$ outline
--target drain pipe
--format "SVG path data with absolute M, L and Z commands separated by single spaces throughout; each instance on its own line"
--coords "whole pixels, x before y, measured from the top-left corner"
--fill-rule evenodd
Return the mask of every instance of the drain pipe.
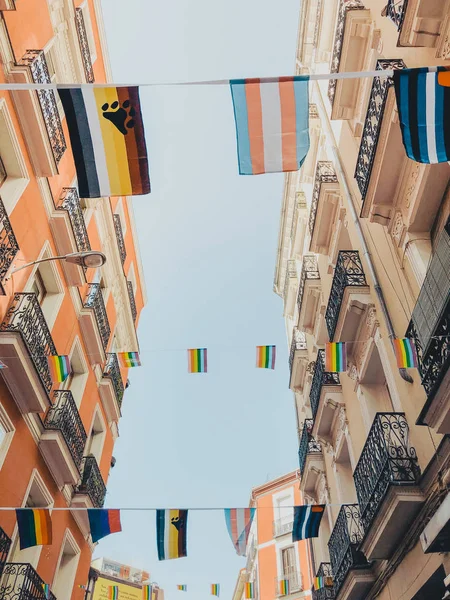
M 336 168 L 347 199 L 352 219 L 354 223 L 361 243 L 363 254 L 369 268 L 370 275 L 373 281 L 375 291 L 381 306 L 382 311 L 385 319 L 389 335 L 392 345 L 395 337 L 395 330 L 387 306 L 382 289 L 377 276 L 375 269 L 359 219 L 353 199 L 347 181 L 346 175 L 342 167 L 340 158 L 333 133 L 323 101 L 320 89 L 315 81 L 320 100 L 318 107 L 322 124 L 325 124 L 325 132 L 327 140 L 332 150 L 335 161 Z M 405 368 L 399 368 L 400 377 L 410 384 L 414 381 Z

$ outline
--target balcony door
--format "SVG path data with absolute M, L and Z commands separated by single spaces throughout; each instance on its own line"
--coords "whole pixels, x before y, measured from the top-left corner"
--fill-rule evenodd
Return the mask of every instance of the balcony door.
M 292 494 L 287 494 L 276 499 L 275 504 L 275 532 L 277 536 L 292 531 L 293 513 L 293 499 Z
M 289 580 L 289 588 L 291 592 L 299 588 L 297 559 L 296 556 L 295 546 L 289 546 L 281 550 L 282 574 L 282 578 Z

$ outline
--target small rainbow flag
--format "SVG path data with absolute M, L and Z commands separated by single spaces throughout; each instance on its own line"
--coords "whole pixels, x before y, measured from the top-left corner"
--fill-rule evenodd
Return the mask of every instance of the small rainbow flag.
M 49 584 L 44 583 L 42 584 L 46 600 L 47 599 L 49 599 L 50 593 L 50 588 Z
M 118 600 L 119 594 L 119 587 L 117 586 L 109 586 L 108 591 L 108 600 Z
M 314 578 L 314 587 L 316 591 L 325 587 L 329 587 L 333 586 L 333 578 L 330 576 L 320 576 L 322 577 L 318 577 Z
M 211 584 L 211 595 L 219 597 L 220 593 L 220 584 Z
M 32 509 L 26 508 L 24 509 L 16 509 L 16 514 L 21 550 L 27 548 L 39 545 L 52 545 L 52 525 L 49 509 Z
M 151 585 L 144 585 L 142 589 L 143 593 L 143 600 L 151 600 Z
M 50 371 L 52 380 L 55 382 L 61 383 L 65 381 L 68 376 L 71 372 L 71 366 L 69 356 L 65 355 L 53 355 L 48 357 L 48 364 Z
M 207 348 L 202 348 L 200 349 L 188 349 L 188 373 L 207 373 Z
M 283 579 L 279 581 L 279 594 L 283 596 L 288 595 L 289 595 L 289 580 L 287 579 Z
M 252 582 L 247 582 L 245 585 L 245 596 L 246 600 L 249 600 L 254 599 L 254 583 Z
M 411 338 L 401 338 L 393 340 L 397 363 L 398 368 L 409 368 L 418 367 L 418 361 L 416 348 L 414 340 Z
M 347 355 L 346 346 L 345 342 L 339 342 L 335 343 L 325 343 L 325 372 L 345 372 L 347 369 Z
M 128 368 L 141 366 L 140 356 L 138 352 L 118 352 L 117 355 L 119 362 L 120 367 L 124 368 Z
M 270 345 L 266 346 L 256 346 L 256 367 L 258 368 L 275 369 L 276 345 Z
M 180 591 L 187 591 L 187 585 L 185 584 L 180 584 L 182 585 L 177 585 L 177 589 Z

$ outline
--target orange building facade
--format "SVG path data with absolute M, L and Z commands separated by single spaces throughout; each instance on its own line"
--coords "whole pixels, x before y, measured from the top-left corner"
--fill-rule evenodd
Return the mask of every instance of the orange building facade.
M 293 514 L 293 506 L 302 504 L 299 488 L 300 478 L 300 471 L 294 471 L 253 489 L 250 504 L 256 511 L 248 541 L 247 562 L 245 571 L 240 573 L 235 592 L 236 600 L 243 600 L 245 596 L 245 582 L 254 582 L 254 596 L 256 600 L 263 600 L 308 598 L 311 594 L 311 585 L 308 541 L 292 542 Z M 282 586 L 286 580 L 287 587 Z
M 61 600 L 82 599 L 85 592 L 78 586 L 86 584 L 93 551 L 86 512 L 74 509 L 103 506 L 111 466 L 128 373 L 118 365 L 117 351 L 138 351 L 136 328 L 146 298 L 130 198 L 81 199 L 78 195 L 74 163 L 63 108 L 53 91 L 0 92 L 0 359 L 7 368 L 0 369 L 0 507 L 43 507 L 68 509 L 52 512 L 53 545 L 20 550 L 14 511 L 0 511 L 0 600 L 44 599 L 42 583 L 50 583 L 51 597 Z M 0 82 L 105 82 L 111 79 L 99 0 L 0 0 Z M 103 251 L 107 260 L 100 269 L 87 268 L 55 259 L 28 267 L 10 277 L 11 269 L 34 261 L 89 250 Z M 56 354 L 70 356 L 72 373 L 63 384 L 52 382 L 46 357 Z

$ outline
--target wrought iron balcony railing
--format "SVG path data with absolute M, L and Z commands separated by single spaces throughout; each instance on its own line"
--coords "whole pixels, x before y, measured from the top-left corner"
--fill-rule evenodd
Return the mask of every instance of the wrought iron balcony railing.
M 125 261 L 127 255 L 125 243 L 123 233 L 120 217 L 118 214 L 113 214 L 113 218 L 116 237 L 120 255 L 122 264 L 123 265 Z
M 59 163 L 67 147 L 60 118 L 54 91 L 52 90 L 37 90 L 37 94 L 41 108 L 52 150 L 56 164 Z M 31 74 L 34 83 L 51 83 L 51 79 L 43 50 L 28 50 L 17 65 L 29 67 Z
M 312 255 L 305 255 L 303 258 L 298 295 L 297 298 L 298 311 L 300 312 L 303 300 L 304 292 L 305 288 L 305 284 L 307 280 L 320 280 L 320 275 L 318 269 L 316 256 Z
M 330 340 L 333 340 L 340 313 L 343 298 L 346 287 L 351 286 L 367 286 L 367 283 L 358 251 L 350 250 L 339 251 L 327 308 L 325 315 L 325 319 Z
M 135 322 L 137 318 L 137 310 L 134 293 L 132 281 L 127 281 L 127 285 L 130 304 L 133 320 L 133 322 Z
M 291 594 L 300 591 L 302 588 L 302 580 L 300 572 L 294 567 L 284 567 L 283 577 L 275 577 L 275 595 L 279 597 L 282 596 Z M 287 594 L 281 593 L 280 584 L 283 581 L 287 581 L 288 585 Z
M 3 203 L 0 198 L 0 225 L 1 229 L 0 234 L 0 293 L 5 296 L 5 291 L 1 282 L 3 281 L 13 261 L 19 250 L 19 246 Z
M 313 600 L 334 600 L 335 598 L 334 587 L 333 583 L 329 583 L 333 581 L 332 576 L 332 569 L 330 563 L 320 563 L 319 567 L 316 574 L 316 578 L 324 578 L 324 586 L 318 589 L 313 588 L 312 597 Z
M 113 353 L 109 353 L 107 356 L 107 360 L 104 371 L 103 376 L 109 378 L 112 382 L 119 409 L 121 408 L 124 392 L 124 387 L 117 357 L 117 354 Z
M 312 236 L 314 229 L 320 194 L 322 183 L 337 183 L 337 178 L 332 161 L 319 161 L 317 164 L 314 185 L 312 200 L 309 218 L 309 231 L 311 236 Z
M 361 516 L 361 520 L 365 531 L 369 529 L 381 506 L 390 485 L 404 486 L 417 484 L 420 472 L 415 449 L 409 445 L 409 428 L 404 413 L 377 413 L 353 475 L 355 484 Z
M 313 418 L 314 420 L 317 414 L 322 388 L 323 385 L 340 385 L 339 373 L 329 372 L 325 371 L 325 350 L 319 349 L 314 368 L 314 372 L 311 384 L 310 393 L 310 401 Z
M 75 13 L 75 20 L 77 31 L 81 52 L 84 70 L 87 83 L 93 83 L 95 79 L 91 58 L 91 54 L 89 46 L 83 13 L 81 8 L 76 8 Z
M 291 517 L 287 517 L 276 519 L 278 520 L 273 521 L 273 536 L 278 537 L 292 532 L 293 526 L 293 516 L 289 516 Z
M 92 454 L 83 458 L 82 463 L 82 477 L 81 482 L 78 486 L 76 491 L 83 494 L 87 494 L 95 508 L 99 508 L 103 507 L 106 493 L 106 487 L 100 472 L 96 458 Z
M 303 475 L 305 465 L 308 454 L 322 454 L 322 447 L 320 443 L 313 438 L 312 433 L 313 426 L 314 422 L 313 419 L 306 419 L 303 426 L 302 434 L 300 440 L 298 455 L 299 457 L 299 466 L 301 475 Z
M 63 188 L 63 192 L 56 205 L 57 210 L 63 210 L 67 211 L 71 224 L 78 252 L 83 252 L 90 251 L 91 248 L 87 231 L 78 193 L 76 188 L 71 187 L 69 188 Z
M 49 395 L 53 384 L 48 364 L 47 357 L 50 355 L 56 355 L 57 353 L 50 331 L 35 293 L 16 293 L 0 327 L 0 331 L 9 332 L 16 332 L 20 334 L 45 390 Z
M 355 172 L 355 178 L 364 201 L 367 193 L 370 181 L 372 169 L 375 157 L 384 114 L 387 99 L 390 87 L 393 85 L 393 78 L 375 77 L 373 82 L 367 110 Z M 401 59 L 382 59 L 377 61 L 376 70 L 403 69 L 405 65 Z
M 306 350 L 307 348 L 306 334 L 294 327 L 293 331 L 293 335 L 291 345 L 289 359 L 289 367 L 290 373 L 292 376 L 292 368 L 296 350 Z
M 345 30 L 346 16 L 348 10 L 355 10 L 364 9 L 363 3 L 359 0 L 340 0 L 338 11 L 337 24 L 334 40 L 333 51 L 331 62 L 331 73 L 338 73 L 340 65 Z M 333 105 L 336 87 L 336 80 L 330 79 L 328 89 L 328 96 L 331 104 Z
M 77 407 L 72 394 L 69 390 L 56 390 L 54 393 L 54 403 L 45 416 L 44 424 L 45 430 L 53 430 L 60 431 L 66 443 L 74 462 L 79 470 L 83 458 L 83 454 L 87 438 L 87 435 L 79 414 Z
M 367 560 L 362 552 L 357 549 L 364 535 L 358 504 L 342 505 L 328 543 L 332 571 L 334 575 L 334 592 L 337 597 L 347 575 L 352 568 L 368 566 Z
M 0 526 L 0 580 L 7 558 L 8 554 L 11 544 L 11 540 Z
M 5 564 L 3 575 L 0 581 L 0 600 L 46 600 L 46 594 L 44 590 L 44 582 L 32 566 L 27 563 L 15 563 L 11 562 Z M 50 592 L 48 598 L 51 600 L 56 600 L 54 593 Z
M 389 18 L 396 26 L 398 31 L 402 30 L 401 29 L 408 2 L 408 0 L 388 0 L 386 8 L 386 14 Z
M 89 290 L 84 305 L 85 308 L 92 308 L 94 312 L 104 350 L 106 350 L 110 337 L 111 331 L 101 288 L 99 283 L 89 284 Z

